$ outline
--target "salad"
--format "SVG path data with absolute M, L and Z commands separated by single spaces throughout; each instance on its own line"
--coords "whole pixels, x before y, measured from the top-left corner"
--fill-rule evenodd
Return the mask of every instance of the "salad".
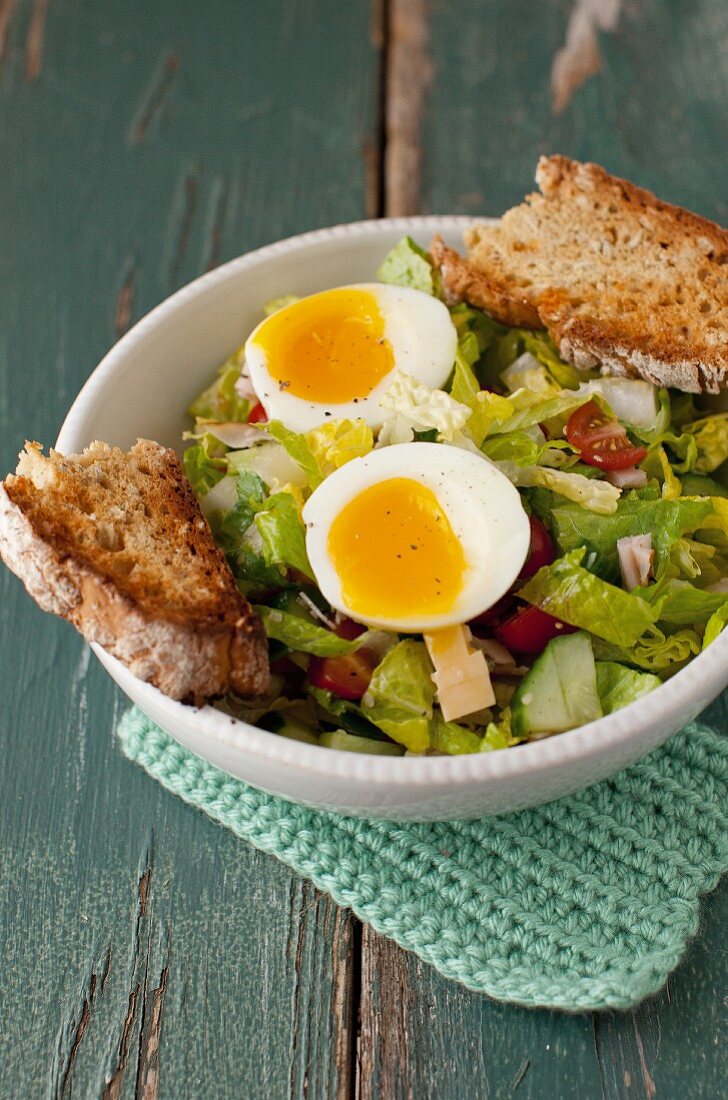
M 344 750 L 382 754 L 458 754 L 497 750 L 568 730 L 615 711 L 658 687 L 715 639 L 728 619 L 728 414 L 642 380 L 600 376 L 565 363 L 545 333 L 505 327 L 474 307 L 444 304 L 437 272 L 425 252 L 407 236 L 384 258 L 375 282 L 269 302 L 259 325 L 191 406 L 184 469 L 240 586 L 265 624 L 272 674 L 270 695 L 253 701 L 227 697 L 218 707 L 285 737 Z

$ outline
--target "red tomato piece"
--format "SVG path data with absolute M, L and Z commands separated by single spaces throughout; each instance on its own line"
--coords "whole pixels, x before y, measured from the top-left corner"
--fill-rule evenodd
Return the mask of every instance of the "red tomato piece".
M 625 428 L 616 420 L 610 418 L 593 399 L 571 413 L 565 430 L 566 438 L 573 446 L 581 451 L 581 460 L 587 464 L 607 470 L 619 470 L 638 465 L 647 456 L 647 448 L 634 446 L 629 439 Z
M 313 686 L 329 691 L 342 698 L 353 701 L 361 699 L 367 690 L 377 661 L 376 655 L 364 648 L 353 653 L 342 656 L 325 658 L 311 657 L 308 668 L 308 679 Z
M 268 418 L 263 405 L 260 403 L 255 405 L 249 413 L 247 422 L 250 424 L 263 423 L 267 422 Z
M 541 568 L 549 564 L 555 560 L 555 547 L 551 536 L 544 524 L 536 516 L 530 515 L 531 540 L 528 556 L 519 575 L 519 580 L 531 577 Z
M 509 592 L 492 606 L 473 618 L 468 624 L 472 627 L 492 626 L 503 620 L 511 612 L 514 602 L 514 598 Z
M 578 628 L 565 623 L 534 606 L 529 606 L 521 609 L 495 629 L 496 637 L 511 651 L 518 654 L 535 655 L 541 653 L 550 640 L 560 635 L 575 632 Z
M 334 622 L 334 631 L 336 635 L 346 640 L 353 640 L 366 632 L 366 627 L 362 624 L 352 619 L 345 616 L 341 616 Z

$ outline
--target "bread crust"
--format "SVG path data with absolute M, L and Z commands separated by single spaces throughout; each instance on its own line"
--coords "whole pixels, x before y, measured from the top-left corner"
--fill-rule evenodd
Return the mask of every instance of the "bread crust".
M 178 609 L 165 609 L 158 595 L 148 601 L 122 590 L 114 577 L 94 567 L 88 555 L 76 554 L 49 530 L 42 530 L 38 515 L 29 514 L 22 501 L 15 499 L 21 477 L 0 484 L 0 556 L 23 583 L 29 594 L 43 609 L 69 620 L 90 642 L 98 643 L 139 677 L 174 699 L 196 704 L 232 691 L 242 696 L 264 694 L 269 684 L 267 642 L 262 624 L 236 586 L 223 555 L 212 557 L 211 567 L 227 571 L 230 583 L 225 586 L 224 607 L 207 614 L 182 616 Z
M 583 369 L 598 365 L 607 373 L 644 378 L 656 384 L 688 391 L 715 393 L 728 385 L 728 231 L 707 219 L 656 198 L 651 192 L 610 174 L 596 164 L 576 162 L 562 156 L 540 157 L 536 177 L 542 193 L 528 196 L 525 203 L 508 211 L 496 226 L 476 226 L 464 235 L 470 251 L 467 260 L 435 239 L 431 256 L 440 269 L 449 301 L 465 301 L 484 309 L 503 324 L 546 328 L 566 360 Z

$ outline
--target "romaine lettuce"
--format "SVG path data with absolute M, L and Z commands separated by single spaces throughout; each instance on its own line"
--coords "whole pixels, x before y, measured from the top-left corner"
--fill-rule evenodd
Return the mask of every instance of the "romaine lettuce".
M 654 690 L 661 682 L 657 676 L 636 671 L 611 661 L 596 661 L 596 670 L 597 688 L 604 715 L 612 713 Z
M 212 436 L 206 434 L 200 442 L 186 449 L 183 453 L 182 460 L 185 474 L 197 497 L 205 496 L 226 474 L 227 464 L 224 455 L 224 450 Z
M 703 639 L 703 648 L 705 648 L 713 642 L 720 634 L 728 622 L 728 602 L 724 602 L 721 606 L 711 617 L 706 626 Z
M 332 657 L 346 655 L 356 650 L 361 644 L 360 638 L 350 641 L 339 637 L 331 631 L 296 613 L 257 604 L 254 608 L 262 620 L 267 636 L 282 643 L 290 650 L 303 652 L 322 657 Z
M 618 646 L 633 646 L 657 620 L 658 614 L 646 601 L 604 581 L 581 566 L 586 550 L 582 547 L 570 552 L 550 565 L 543 567 L 518 592 L 518 596 L 554 616 Z
M 430 730 L 433 713 L 434 687 L 432 679 L 432 667 L 424 643 L 407 639 L 397 644 L 384 658 L 375 670 L 367 692 L 362 701 L 362 709 L 365 716 L 391 738 L 413 752 L 422 754 L 430 745 Z
M 269 496 L 255 516 L 255 523 L 263 542 L 263 555 L 268 565 L 280 565 L 294 568 L 315 582 L 314 575 L 307 555 L 305 543 L 305 530 L 297 502 L 291 493 L 283 491 Z
M 240 348 L 222 365 L 214 382 L 197 397 L 187 410 L 192 417 L 208 419 L 220 422 L 246 422 L 249 410 L 249 401 L 238 393 L 236 388 L 244 360 L 244 349 Z
M 377 271 L 377 277 L 381 282 L 409 287 L 419 290 L 431 295 L 437 295 L 439 291 L 439 275 L 433 266 L 426 252 L 409 236 L 404 236 L 387 255 Z
M 317 487 L 327 476 L 353 458 L 365 455 L 373 448 L 373 438 L 371 428 L 361 419 L 351 420 L 343 419 L 329 421 L 305 433 L 296 433 L 287 428 L 279 421 L 272 421 L 266 425 L 268 433 L 284 446 L 289 455 L 303 470 L 312 489 Z
M 471 416 L 471 407 L 461 403 L 445 391 L 430 388 L 401 371 L 395 371 L 391 385 L 382 397 L 381 405 L 391 413 L 385 420 L 379 434 L 378 446 L 413 441 L 415 433 L 436 429 L 440 440 L 451 443 L 463 429 Z
M 570 503 L 555 501 L 549 511 L 551 530 L 561 551 L 565 553 L 583 545 L 596 554 L 594 571 L 608 579 L 616 579 L 619 575 L 617 541 L 622 538 L 642 534 L 651 534 L 658 564 L 664 560 L 675 543 L 684 533 L 696 531 L 714 510 L 710 500 L 685 498 L 675 500 L 651 499 L 636 491 L 622 495 L 611 515 L 599 514 Z

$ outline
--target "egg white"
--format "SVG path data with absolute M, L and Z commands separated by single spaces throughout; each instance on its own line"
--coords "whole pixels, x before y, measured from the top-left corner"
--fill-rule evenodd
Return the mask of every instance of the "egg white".
M 368 395 L 343 403 L 312 402 L 283 390 L 268 371 L 265 350 L 257 341 L 268 319 L 260 323 L 247 340 L 245 347 L 245 360 L 254 390 L 269 419 L 281 420 L 290 430 L 301 432 L 317 427 L 328 419 L 363 418 L 375 431 L 380 427 L 386 414 L 379 402 L 391 384 L 393 371 L 399 369 L 430 387 L 442 388 L 453 369 L 457 345 L 457 334 L 446 306 L 436 298 L 413 288 L 374 283 L 363 283 L 335 289 L 352 289 L 365 291 L 375 297 L 384 321 L 384 338 L 390 343 L 393 353 L 393 368 Z
M 394 619 L 375 612 L 365 620 L 371 626 L 407 632 L 434 630 L 467 622 L 493 605 L 514 584 L 529 551 L 531 527 L 516 487 L 485 457 L 454 447 L 433 443 L 404 443 L 378 449 L 363 457 L 354 459 L 328 477 L 312 494 L 303 509 L 308 557 L 322 594 L 333 607 L 354 619 L 363 620 L 346 605 L 341 581 L 328 552 L 327 542 L 331 525 L 342 509 L 365 489 L 391 478 L 409 478 L 429 488 L 435 494 L 462 546 L 466 564 L 461 591 L 448 613 Z

